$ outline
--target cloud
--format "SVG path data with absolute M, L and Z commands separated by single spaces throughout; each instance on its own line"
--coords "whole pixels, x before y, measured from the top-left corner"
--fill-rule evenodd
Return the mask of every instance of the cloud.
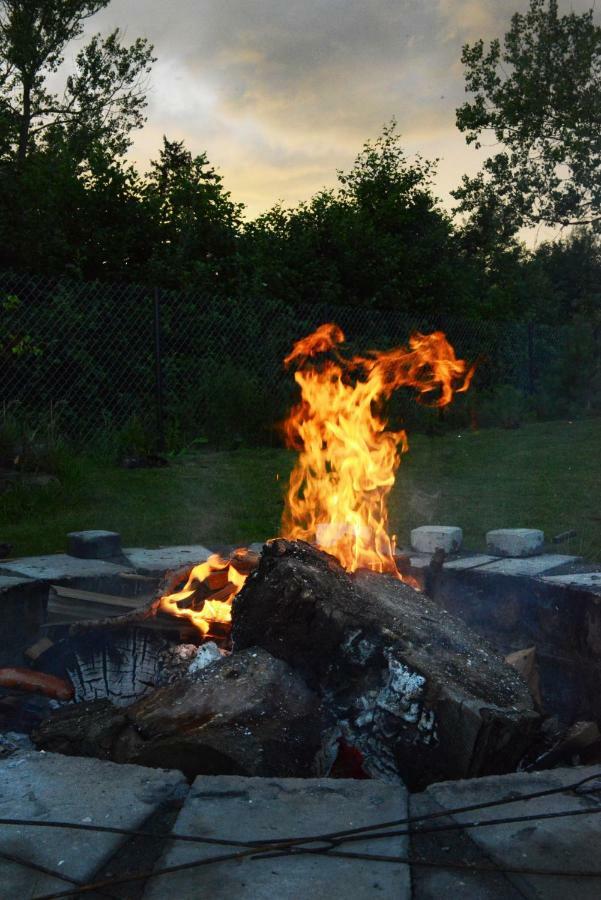
M 376 137 L 385 123 L 395 116 L 409 152 L 421 151 L 426 157 L 442 157 L 438 187 L 445 198 L 464 172 L 476 170 L 479 158 L 455 129 L 455 108 L 465 99 L 460 58 L 463 43 L 504 34 L 514 9 L 525 10 L 528 0 L 500 4 L 497 0 L 346 0 L 179 0 L 175 5 L 159 0 L 115 0 L 88 23 L 90 33 L 119 26 L 129 41 L 142 34 L 152 40 L 158 57 L 149 94 L 148 125 L 136 138 L 132 153 L 143 169 L 157 155 L 163 132 L 171 139 L 183 139 L 194 153 L 205 151 L 221 172 L 235 199 L 245 202 L 252 216 L 280 199 L 292 205 L 335 181 L 337 169 L 348 167 L 366 139 Z M 571 0 L 575 12 L 587 9 L 591 0 Z

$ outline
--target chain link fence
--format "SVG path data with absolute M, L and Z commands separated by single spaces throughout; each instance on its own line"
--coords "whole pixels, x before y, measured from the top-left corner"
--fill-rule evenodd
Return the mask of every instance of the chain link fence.
M 135 425 L 155 448 L 181 446 L 197 437 L 221 444 L 242 439 L 267 443 L 274 440 L 273 428 L 295 396 L 293 379 L 281 364 L 292 343 L 326 321 L 337 321 L 355 349 L 384 348 L 406 343 L 412 331 L 444 330 L 460 358 L 479 361 L 474 390 L 460 399 L 455 416 L 461 425 L 480 417 L 484 424 L 529 413 L 544 419 L 573 414 L 577 407 L 590 413 L 600 397 L 599 374 L 601 352 L 599 336 L 576 324 L 557 329 L 534 324 L 452 320 L 446 313 L 426 321 L 392 311 L 312 305 L 298 308 L 273 300 L 251 298 L 226 300 L 136 286 L 54 280 L 4 273 L 0 277 L 0 424 L 11 418 L 56 432 L 89 448 Z M 404 419 L 434 414 L 413 412 L 403 401 L 397 411 Z

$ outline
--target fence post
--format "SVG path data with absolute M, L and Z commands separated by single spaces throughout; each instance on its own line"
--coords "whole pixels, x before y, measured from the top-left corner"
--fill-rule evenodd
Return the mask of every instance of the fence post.
M 535 327 L 533 322 L 529 322 L 527 326 L 528 358 L 528 391 L 531 396 L 535 393 L 535 371 L 534 348 L 534 331 Z
M 155 369 L 155 400 L 156 422 L 156 445 L 159 452 L 164 451 L 165 447 L 163 391 L 162 353 L 160 291 L 158 287 L 154 287 L 154 347 Z

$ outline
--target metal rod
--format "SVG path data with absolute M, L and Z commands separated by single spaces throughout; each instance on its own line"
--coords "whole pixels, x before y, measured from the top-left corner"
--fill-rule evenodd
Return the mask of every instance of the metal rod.
M 156 417 L 156 445 L 159 452 L 163 451 L 165 447 L 163 392 L 162 347 L 160 292 L 159 288 L 155 286 L 154 293 L 154 346 L 155 368 L 155 395 Z

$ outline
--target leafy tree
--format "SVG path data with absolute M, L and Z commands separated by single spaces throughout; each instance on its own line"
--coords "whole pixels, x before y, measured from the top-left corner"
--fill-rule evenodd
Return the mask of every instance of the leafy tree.
M 100 142 L 118 156 L 128 148 L 130 130 L 142 126 L 145 103 L 144 78 L 154 60 L 151 47 L 145 39 L 139 38 L 129 48 L 121 45 L 118 30 L 103 38 L 98 34 L 76 54 L 74 72 L 66 78 L 62 97 L 48 89 L 48 77 L 56 73 L 63 62 L 65 46 L 82 34 L 85 20 L 109 4 L 109 0 L 0 0 L 0 138 L 5 157 L 16 160 L 21 169 L 30 153 L 42 146 L 67 141 L 78 159 L 84 159 L 90 146 Z
M 304 302 L 322 301 L 350 305 L 371 305 L 427 315 L 442 307 L 448 315 L 466 313 L 471 303 L 469 281 L 464 276 L 464 259 L 449 216 L 439 209 L 431 185 L 435 164 L 418 157 L 409 161 L 404 153 L 396 126 L 392 121 L 375 142 L 366 142 L 349 172 L 339 172 L 339 189 L 321 191 L 310 201 L 288 211 L 277 206 L 246 229 L 258 257 L 254 262 L 260 280 L 268 292 L 283 299 Z
M 587 224 L 601 232 L 601 28 L 593 21 L 593 11 L 559 15 L 557 0 L 531 0 L 526 14 L 515 13 L 502 43 L 495 38 L 487 48 L 482 40 L 463 48 L 462 61 L 465 67 L 466 90 L 475 96 L 457 110 L 457 124 L 469 143 L 480 149 L 487 133 L 505 148 L 487 159 L 477 177 L 465 177 L 454 195 L 460 202 L 458 210 L 480 216 L 493 212 L 504 229 L 514 230 L 522 226 Z
M 173 142 L 164 137 L 159 159 L 153 162 L 143 190 L 144 209 L 153 233 L 153 251 L 148 273 L 151 280 L 173 287 L 209 286 L 220 293 L 228 285 L 236 265 L 237 241 L 242 205 L 234 203 L 223 186 L 223 179 L 210 164 L 205 153 L 193 157 L 182 141 Z

